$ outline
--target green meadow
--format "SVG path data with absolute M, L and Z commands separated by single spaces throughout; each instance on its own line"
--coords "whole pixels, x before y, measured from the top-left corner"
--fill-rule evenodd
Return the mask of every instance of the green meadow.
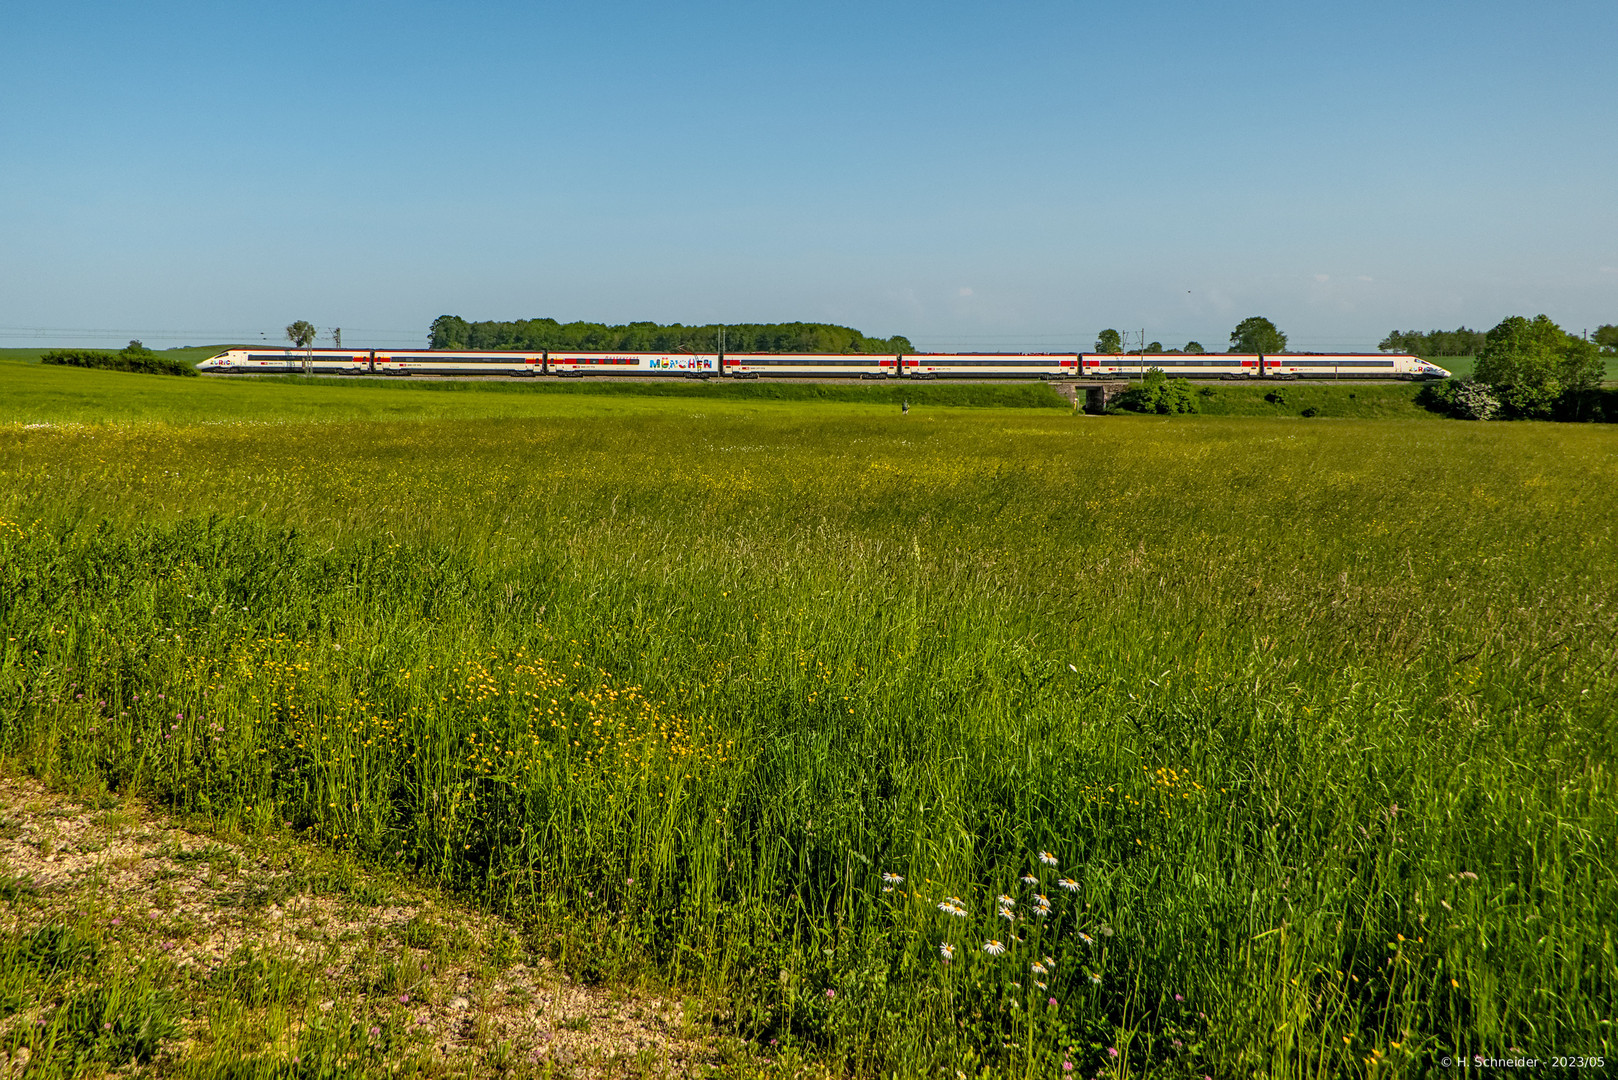
M 585 981 L 699 995 L 770 1071 L 801 1061 L 848 1075 L 1271 1077 L 1435 1075 L 1446 1057 L 1614 1057 L 1618 697 L 1618 435 L 1610 426 L 1455 423 L 1416 409 L 1411 386 L 1361 387 L 1309 420 L 1295 412 L 1328 388 L 1288 386 L 1283 409 L 1254 387 L 1217 387 L 1226 415 L 1084 417 L 1040 386 L 974 398 L 948 386 L 851 388 L 798 400 L 700 385 L 662 395 L 568 388 L 175 379 L 6 363 L 0 375 L 0 747 L 8 766 L 56 784 L 146 795 L 209 827 L 311 846 L 355 869 L 438 884 L 527 928 L 522 946 Z M 242 1023 L 223 1045 L 247 1076 L 306 1076 L 297 1042 Z M 5 1046 L 40 1046 L 67 1006 L 36 990 L 0 1009 Z M 389 1066 L 355 1049 L 320 1075 L 381 1075 Z M 0 947 L 0 985 L 28 987 L 20 943 Z M 200 1075 L 177 1034 L 151 1060 Z

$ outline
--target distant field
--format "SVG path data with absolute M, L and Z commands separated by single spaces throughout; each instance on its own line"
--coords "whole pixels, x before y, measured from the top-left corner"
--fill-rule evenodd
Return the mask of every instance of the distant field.
M 206 421 L 517 418 L 557 415 L 629 415 L 700 409 L 725 412 L 784 407 L 793 402 L 816 402 L 823 408 L 897 411 L 904 400 L 915 406 L 1026 408 L 1068 411 L 1071 404 L 1043 383 L 994 384 L 800 383 L 664 380 L 642 383 L 600 380 L 462 380 L 273 376 L 214 376 L 192 379 L 55 367 L 0 359 L 0 421 L 57 422 L 161 421 L 183 423 Z
M 212 376 L 194 380 L 42 366 L 33 361 L 38 350 L 12 350 L 0 359 L 0 420 L 101 422 L 131 420 L 181 423 L 238 420 L 328 420 L 521 418 L 555 415 L 660 415 L 672 408 L 732 414 L 813 402 L 821 409 L 895 411 L 907 400 L 913 408 L 1010 408 L 1071 411 L 1071 404 L 1045 383 L 734 381 L 591 379 L 565 380 L 384 378 L 275 376 Z M 1368 419 L 1437 421 L 1442 418 L 1418 405 L 1419 383 L 1307 382 L 1210 382 L 1198 384 L 1195 403 L 1203 416 L 1301 418 L 1312 409 L 1316 420 Z M 188 359 L 214 354 L 212 349 L 196 349 Z
M 1089 418 L 1060 409 L 918 406 L 906 418 L 888 401 L 727 398 L 699 385 L 669 396 L 461 384 L 187 380 L 5 363 L 0 375 L 0 754 L 57 783 L 144 790 L 208 822 L 325 845 L 356 867 L 408 871 L 498 908 L 529 929 L 521 947 L 588 982 L 668 984 L 731 1024 L 762 1060 L 815 1063 L 837 1075 L 1097 1076 L 1344 1076 L 1432 1076 L 1441 1058 L 1493 1047 L 1612 1055 L 1618 962 L 1609 928 L 1618 903 L 1618 671 L 1618 429 L 1588 425 L 1474 424 L 1401 416 L 1413 386 L 1362 387 L 1336 399 L 1387 417 L 1302 419 L 1291 410 L 1335 388 L 1219 386 L 1208 406 L 1280 415 Z M 325 1030 L 318 999 L 228 1002 L 241 1075 L 291 1075 Z M 352 1076 L 388 1076 L 387 1046 L 365 1042 L 344 1064 Z M 24 1002 L 42 977 L 14 947 L 0 969 Z M 382 1001 L 413 989 L 378 967 L 362 985 Z M 154 954 L 140 986 L 194 977 Z
M 1455 377 L 1471 377 L 1475 362 L 1475 357 L 1442 357 L 1432 358 L 1433 363 L 1448 370 Z
M 239 419 L 346 419 L 519 417 L 564 414 L 661 413 L 681 402 L 707 409 L 734 410 L 813 402 L 828 408 L 850 407 L 894 411 L 906 400 L 914 407 L 1010 407 L 1070 411 L 1070 403 L 1044 383 L 856 382 L 852 383 L 655 380 L 390 380 L 334 377 L 310 379 L 299 376 L 212 377 L 182 381 L 156 376 L 45 367 L 0 357 L 0 420 L 57 421 L 160 420 L 174 422 Z M 1322 417 L 1433 419 L 1413 402 L 1418 388 L 1411 384 L 1320 385 L 1212 383 L 1198 397 L 1199 408 L 1208 415 L 1295 416 L 1312 405 Z M 1266 394 L 1280 394 L 1282 403 L 1265 401 Z

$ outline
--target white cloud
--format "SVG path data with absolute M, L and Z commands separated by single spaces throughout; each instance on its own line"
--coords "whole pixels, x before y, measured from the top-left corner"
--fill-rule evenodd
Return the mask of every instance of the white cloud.
M 969 297 L 973 295 L 973 290 L 969 287 L 961 287 L 958 291 L 958 295 L 962 297 Z
M 1323 274 L 1314 274 L 1314 280 L 1319 283 L 1327 283 L 1330 279 L 1330 275 L 1321 273 Z

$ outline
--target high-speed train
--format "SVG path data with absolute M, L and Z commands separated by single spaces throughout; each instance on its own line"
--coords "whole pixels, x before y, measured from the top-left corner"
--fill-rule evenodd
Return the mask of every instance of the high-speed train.
M 896 354 L 620 353 L 616 352 L 304 349 L 260 347 L 230 349 L 197 364 L 202 373 L 269 374 L 311 372 L 317 374 L 467 376 L 471 375 L 664 377 L 924 379 L 951 378 L 1125 379 L 1142 377 L 1153 368 L 1172 376 L 1205 379 L 1435 379 L 1448 377 L 1450 372 L 1410 354 L 970 354 L 936 353 Z

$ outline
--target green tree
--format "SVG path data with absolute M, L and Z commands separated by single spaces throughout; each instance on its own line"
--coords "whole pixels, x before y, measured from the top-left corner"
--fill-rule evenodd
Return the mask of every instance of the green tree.
M 1512 415 L 1527 418 L 1549 418 L 1561 407 L 1576 409 L 1580 396 L 1598 385 L 1604 369 L 1596 344 L 1564 331 L 1543 313 L 1531 320 L 1521 316 L 1508 317 L 1489 332 L 1473 373 L 1477 381 L 1486 385 Z
M 429 334 L 429 349 L 463 349 L 469 347 L 470 327 L 467 321 L 458 316 L 442 315 L 432 322 Z
M 1618 325 L 1604 324 L 1596 329 L 1591 340 L 1598 345 L 1602 353 L 1610 354 L 1618 353 Z
M 1182 378 L 1170 379 L 1161 369 L 1154 366 L 1148 369 L 1142 381 L 1124 392 L 1117 398 L 1119 407 L 1130 411 L 1163 414 L 1196 413 L 1198 407 L 1189 381 Z
M 1259 316 L 1252 316 L 1241 321 L 1230 334 L 1230 348 L 1233 353 L 1278 353 L 1286 351 L 1287 338 L 1270 319 Z
M 317 331 L 314 325 L 305 320 L 297 320 L 285 328 L 286 337 L 298 348 L 310 348 L 317 335 Z M 305 375 L 312 375 L 312 351 L 305 355 L 302 367 Z
M 1188 342 L 1183 351 L 1188 354 L 1204 354 L 1206 349 L 1197 341 Z
M 1096 353 L 1113 355 L 1120 354 L 1124 351 L 1122 339 L 1118 330 L 1109 328 L 1101 331 L 1095 343 L 1095 349 Z

